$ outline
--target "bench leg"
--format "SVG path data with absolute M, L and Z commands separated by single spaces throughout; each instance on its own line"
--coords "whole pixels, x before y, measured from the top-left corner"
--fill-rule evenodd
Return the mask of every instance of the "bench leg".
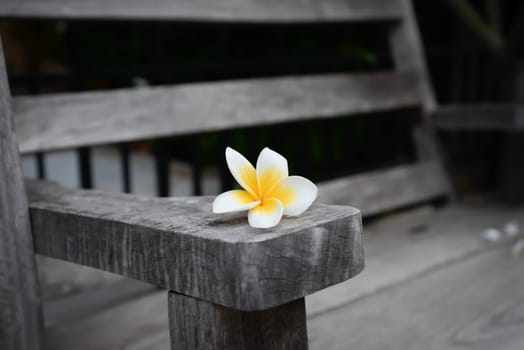
M 247 349 L 252 350 L 263 349 L 267 350 L 286 349 L 308 349 L 305 306 L 304 298 L 299 299 L 267 310 L 246 312 L 232 309 L 173 292 L 170 291 L 168 296 L 169 322 L 171 345 L 172 350 L 193 349 Z

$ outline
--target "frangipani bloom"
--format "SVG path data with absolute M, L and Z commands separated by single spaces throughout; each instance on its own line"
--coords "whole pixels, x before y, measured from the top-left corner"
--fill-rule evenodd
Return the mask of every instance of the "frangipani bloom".
M 312 203 L 317 195 L 317 187 L 306 178 L 298 176 L 288 176 L 288 167 L 287 160 L 276 152 L 266 147 L 260 152 L 255 169 L 251 163 L 238 152 L 229 147 L 225 151 L 227 164 L 230 171 L 243 190 L 233 190 L 218 195 L 213 202 L 213 213 L 222 213 L 249 210 L 248 217 L 249 224 L 256 228 L 269 228 L 278 224 L 283 215 L 296 216 L 304 212 Z

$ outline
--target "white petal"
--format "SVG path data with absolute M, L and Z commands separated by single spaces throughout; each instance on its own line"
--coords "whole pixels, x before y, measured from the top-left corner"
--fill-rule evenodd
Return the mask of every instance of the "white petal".
M 256 168 L 258 184 L 258 193 L 260 194 L 260 198 L 265 198 L 264 195 L 270 191 L 275 185 L 288 176 L 288 166 L 287 161 L 283 156 L 272 150 L 266 147 L 261 151 L 257 160 Z
M 276 226 L 280 221 L 283 215 L 283 206 L 281 202 L 277 199 L 271 198 L 273 199 L 267 199 L 262 202 L 262 204 L 249 210 L 248 219 L 249 223 L 252 227 L 259 228 L 270 228 Z
M 229 147 L 227 147 L 225 152 L 226 160 L 229 169 L 231 173 L 240 186 L 250 193 L 254 198 L 259 198 L 257 193 L 258 189 L 256 171 L 250 162 L 242 155 L 240 153 Z
M 258 201 L 255 201 L 251 195 L 247 191 L 241 190 L 232 190 L 221 194 L 216 197 L 213 203 L 213 213 L 222 213 L 240 211 L 244 210 L 248 210 L 257 206 L 262 202 Z
M 274 188 L 266 197 L 276 198 L 280 200 L 284 207 L 284 215 L 296 216 L 304 212 L 314 201 L 317 195 L 317 187 L 309 180 L 300 176 L 290 176 L 278 183 Z

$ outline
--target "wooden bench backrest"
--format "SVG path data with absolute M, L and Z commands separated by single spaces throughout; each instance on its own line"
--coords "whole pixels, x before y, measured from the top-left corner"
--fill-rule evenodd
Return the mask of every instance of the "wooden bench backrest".
M 19 149 L 22 154 L 140 140 L 168 136 L 320 118 L 324 118 L 416 107 L 424 111 L 421 126 L 413 132 L 419 158 L 417 163 L 336 180 L 320 185 L 320 201 L 354 205 L 370 215 L 447 195 L 449 189 L 426 116 L 435 108 L 435 101 L 428 79 L 413 11 L 409 0 L 290 0 L 274 1 L 252 0 L 148 0 L 79 0 L 29 1 L 7 0 L 0 4 L 0 18 L 112 19 L 165 20 L 207 22 L 282 23 L 309 22 L 387 22 L 395 70 L 375 73 L 339 74 L 188 84 L 165 87 L 18 97 L 12 99 L 13 126 L 10 118 L 9 97 L 5 69 L 0 63 L 0 135 L 2 139 L 0 158 L 1 233 L 0 290 L 7 295 L 0 302 L 11 314 L 2 314 L 2 322 L 1 339 L 13 339 L 29 343 L 0 343 L 0 347 L 8 349 L 39 349 L 42 343 L 39 330 L 38 291 L 32 257 L 29 217 L 14 215 L 25 211 L 26 204 L 13 130 L 17 133 Z M 84 195 L 74 195 L 64 202 L 52 191 L 50 199 L 40 198 L 37 212 L 43 219 L 33 223 L 36 250 L 48 255 L 143 279 L 144 271 L 120 271 L 111 259 L 106 264 L 99 259 L 86 258 L 83 244 L 78 246 L 78 253 L 65 248 L 71 238 L 67 227 L 47 225 L 44 219 L 55 214 L 56 223 L 64 224 L 63 215 L 87 230 L 105 224 L 106 213 L 97 213 L 97 203 L 106 203 L 104 198 L 91 205 L 95 208 L 78 210 L 69 207 L 77 200 L 80 209 Z M 356 262 L 351 273 L 344 272 L 346 279 L 362 270 L 361 242 L 354 238 L 355 255 L 350 257 Z M 185 285 L 179 287 L 176 281 L 164 281 L 164 274 L 154 283 L 186 294 Z M 108 235 L 96 235 L 89 241 L 96 246 L 107 246 Z M 296 290 L 282 298 L 282 302 L 308 294 L 314 290 Z M 359 228 L 357 216 L 353 212 L 351 222 L 356 232 Z M 114 243 L 114 249 L 109 256 L 115 256 L 123 245 Z M 122 231 L 138 234 L 145 229 L 141 227 Z M 165 239 L 179 239 L 170 231 Z M 337 274 L 330 283 L 340 282 L 341 278 Z M 42 196 L 37 187 L 32 196 Z M 316 210 L 319 222 L 324 212 Z M 121 213 L 112 213 L 116 219 L 121 219 Z M 251 308 L 267 306 L 255 303 Z M 137 250 L 149 248 L 139 244 Z M 212 302 L 227 304 L 223 299 Z M 325 287 L 321 282 L 314 289 Z M 7 284 L 11 281 L 17 282 L 11 287 Z M 306 234 L 320 231 L 305 230 Z
M 435 100 L 429 83 L 412 6 L 409 0 L 371 0 L 283 1 L 231 0 L 218 2 L 209 0 L 191 1 L 174 1 L 156 0 L 152 2 L 112 0 L 84 1 L 57 0 L 49 3 L 34 1 L 20 2 L 16 1 L 4 2 L 0 8 L 0 16 L 14 18 L 117 19 L 266 23 L 327 22 L 387 22 L 395 70 L 362 74 L 338 74 L 185 84 L 168 87 L 114 90 L 110 92 L 89 92 L 13 97 L 13 108 L 21 154 L 156 138 L 169 136 L 321 118 L 370 113 L 419 106 L 426 114 L 435 108 Z M 377 172 L 339 179 L 320 185 L 320 200 L 328 203 L 353 205 L 362 209 L 366 216 L 446 195 L 450 189 L 442 169 L 428 121 L 424 116 L 421 127 L 413 133 L 419 162 Z

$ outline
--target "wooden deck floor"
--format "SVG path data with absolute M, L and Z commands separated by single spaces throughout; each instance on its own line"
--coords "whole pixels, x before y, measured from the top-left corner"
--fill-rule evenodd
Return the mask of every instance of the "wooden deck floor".
M 510 221 L 518 222 L 524 229 L 524 209 L 451 207 L 435 213 L 427 208 L 365 226 L 365 243 L 367 267 L 361 275 L 354 279 L 321 292 L 307 298 L 310 349 L 408 350 L 413 349 L 488 349 L 511 350 L 524 349 L 524 257 L 512 258 L 510 250 L 513 239 L 507 238 L 493 244 L 480 238 L 481 232 L 488 227 L 500 227 Z M 80 318 L 55 311 L 61 305 L 55 301 L 48 311 L 55 318 L 48 320 L 47 337 L 50 349 L 135 349 L 169 349 L 169 339 L 167 325 L 166 292 L 149 290 L 129 295 L 125 300 L 111 301 L 112 307 L 103 311 L 88 302 Z

